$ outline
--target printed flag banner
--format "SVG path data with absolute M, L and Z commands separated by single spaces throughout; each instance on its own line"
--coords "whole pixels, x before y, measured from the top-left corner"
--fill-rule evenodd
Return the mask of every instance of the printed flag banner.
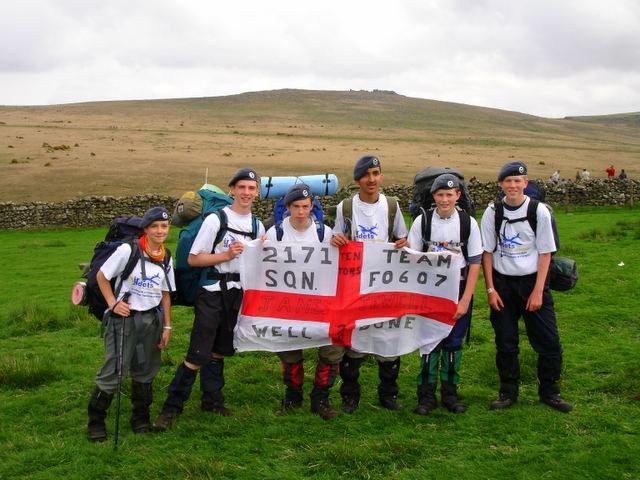
M 450 332 L 457 303 L 462 257 L 451 252 L 424 253 L 406 249 L 395 249 L 393 244 L 352 242 L 340 249 L 327 245 L 254 240 L 246 244 L 240 259 L 240 276 L 245 291 L 233 342 L 238 351 L 266 350 L 274 352 L 330 345 L 344 345 L 358 351 L 388 356 L 405 354 L 420 348 L 424 351 L 433 347 Z

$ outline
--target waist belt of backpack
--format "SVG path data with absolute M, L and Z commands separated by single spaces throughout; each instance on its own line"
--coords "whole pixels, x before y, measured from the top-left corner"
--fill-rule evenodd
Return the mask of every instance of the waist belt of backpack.
M 228 291 L 227 286 L 227 282 L 240 282 L 240 277 L 239 273 L 222 273 L 215 271 L 211 271 L 207 274 L 207 278 L 213 280 L 219 280 L 222 294 L 222 301 L 225 320 L 227 324 L 227 328 L 231 331 L 233 330 L 234 326 L 233 318 L 231 318 L 232 308 L 228 304 L 227 293 Z
M 207 278 L 210 280 L 217 280 L 224 283 L 229 282 L 240 282 L 240 277 L 239 273 L 222 273 L 215 271 L 211 271 L 207 273 Z

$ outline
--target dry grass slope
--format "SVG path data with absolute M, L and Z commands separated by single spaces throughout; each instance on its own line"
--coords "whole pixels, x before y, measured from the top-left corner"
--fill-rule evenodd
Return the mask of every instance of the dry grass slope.
M 176 194 L 203 184 L 205 168 L 209 168 L 211 182 L 223 186 L 234 169 L 251 164 L 263 175 L 297 175 L 335 171 L 343 184 L 350 180 L 353 162 L 368 151 L 381 156 L 387 183 L 409 183 L 417 170 L 428 165 L 454 166 L 479 179 L 492 179 L 500 165 L 512 157 L 527 160 L 534 177 L 545 178 L 558 168 L 565 177 L 573 177 L 578 169 L 586 167 L 597 176 L 604 176 L 604 169 L 612 163 L 637 178 L 640 173 L 640 123 L 638 114 L 548 119 L 507 111 L 405 97 L 391 92 L 276 90 L 223 97 L 90 103 L 34 107 L 0 107 L 0 201 L 60 200 L 89 195 L 125 195 L 150 192 Z

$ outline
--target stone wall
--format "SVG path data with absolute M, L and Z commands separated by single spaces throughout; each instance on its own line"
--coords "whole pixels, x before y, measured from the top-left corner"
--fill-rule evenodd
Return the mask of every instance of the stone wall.
M 111 219 L 119 215 L 130 214 L 142 215 L 150 206 L 162 205 L 171 211 L 176 198 L 158 195 L 143 195 L 132 197 L 87 197 L 60 203 L 33 202 L 17 204 L 12 202 L 0 203 L 0 230 L 52 227 L 74 227 L 105 226 L 109 224 Z M 562 182 L 558 184 L 540 182 L 545 188 L 547 202 L 553 206 L 569 205 L 580 206 L 596 206 L 636 204 L 640 190 L 640 182 L 633 180 L 610 180 L 598 179 L 584 182 Z M 469 185 L 470 193 L 479 211 L 495 198 L 499 190 L 496 182 L 484 182 L 472 181 Z M 399 196 L 402 208 L 406 211 L 412 195 L 412 186 L 392 185 L 384 188 L 385 194 Z M 320 198 L 326 213 L 331 214 L 332 208 L 341 200 L 355 191 L 355 186 L 349 186 L 339 190 L 335 196 Z M 255 213 L 262 219 L 269 217 L 274 200 L 262 200 L 256 202 Z

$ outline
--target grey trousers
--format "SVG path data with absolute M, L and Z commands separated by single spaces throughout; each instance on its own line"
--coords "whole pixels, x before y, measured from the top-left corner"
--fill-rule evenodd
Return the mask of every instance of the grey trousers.
M 124 319 L 117 316 L 108 315 L 103 322 L 105 355 L 103 365 L 96 377 L 96 386 L 106 393 L 112 393 L 116 392 L 118 374 L 117 369 L 117 356 L 120 350 L 120 344 L 123 322 L 125 327 L 124 333 L 123 380 L 130 372 L 132 380 L 141 383 L 150 383 L 159 371 L 161 359 L 161 353 L 158 347 L 162 334 L 162 319 L 157 308 L 146 312 L 137 312 L 133 315 Z M 143 351 L 142 356 L 136 347 L 139 342 Z M 137 316 L 138 329 L 136 327 L 135 316 Z

